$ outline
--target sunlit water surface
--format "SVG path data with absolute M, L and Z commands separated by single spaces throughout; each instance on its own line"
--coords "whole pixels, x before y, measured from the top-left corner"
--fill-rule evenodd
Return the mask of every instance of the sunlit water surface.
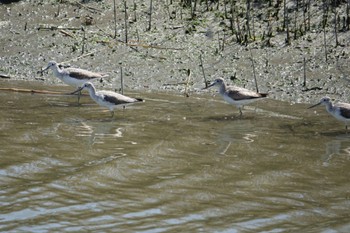
M 97 105 L 87 96 L 82 97 L 80 107 L 75 96 L 45 95 L 0 91 L 0 231 L 45 232 L 86 231 L 161 232 L 274 232 L 295 231 L 330 232 L 350 232 L 350 186 L 349 182 L 350 160 L 350 135 L 345 134 L 344 125 L 327 114 L 323 107 L 308 110 L 306 105 L 295 105 L 270 99 L 246 107 L 243 112 L 243 118 L 239 120 L 237 109 L 225 103 L 218 97 L 206 92 L 201 95 L 187 98 L 180 95 L 156 93 L 126 93 L 132 96 L 145 98 L 146 102 L 116 111 L 113 120 L 109 112 Z M 54 90 L 53 88 L 26 83 L 29 88 Z M 13 83 L 1 82 L 2 87 L 13 86 Z M 70 87 L 58 87 L 66 91 L 71 91 Z

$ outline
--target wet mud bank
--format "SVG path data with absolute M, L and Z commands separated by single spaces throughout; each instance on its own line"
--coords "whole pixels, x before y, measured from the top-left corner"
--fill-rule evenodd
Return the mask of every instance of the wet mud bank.
M 62 64 L 110 74 L 99 87 L 106 89 L 120 89 L 120 79 L 123 74 L 125 88 L 149 92 L 162 91 L 191 96 L 192 93 L 209 93 L 201 90 L 204 86 L 204 75 L 208 82 L 218 77 L 224 77 L 229 83 L 255 90 L 254 75 L 257 79 L 259 91 L 268 92 L 270 98 L 296 103 L 317 101 L 324 95 L 343 101 L 350 101 L 349 92 L 349 53 L 350 35 L 348 25 L 348 15 L 349 7 L 346 2 L 339 1 L 327 6 L 318 1 L 307 1 L 297 4 L 293 1 L 286 1 L 285 5 L 277 1 L 252 1 L 250 5 L 245 3 L 226 4 L 214 2 L 207 5 L 203 2 L 179 1 L 166 1 L 150 6 L 150 1 L 139 0 L 122 2 L 106 1 L 36 1 L 32 0 L 0 5 L 0 78 L 6 80 L 24 80 L 50 83 L 59 89 L 62 84 L 52 73 L 37 73 L 52 59 Z

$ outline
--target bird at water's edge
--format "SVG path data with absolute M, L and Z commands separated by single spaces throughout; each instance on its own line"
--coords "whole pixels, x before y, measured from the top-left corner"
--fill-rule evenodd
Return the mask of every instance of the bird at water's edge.
M 52 68 L 53 71 L 55 76 L 65 83 L 69 85 L 74 87 L 79 88 L 86 82 L 104 78 L 109 76 L 106 74 L 104 74 L 93 72 L 86 70 L 78 68 L 60 68 L 57 62 L 53 61 L 50 61 L 47 67 L 40 72 L 42 72 Z M 78 94 L 78 103 L 79 103 L 81 91 Z
M 339 103 L 333 104 L 330 98 L 326 96 L 321 99 L 320 102 L 308 108 L 309 109 L 315 107 L 319 105 L 325 105 L 326 107 L 327 112 L 340 121 L 344 122 L 346 131 L 348 130 L 348 125 L 350 122 L 350 104 L 348 103 Z
M 222 78 L 217 78 L 214 82 L 205 88 L 203 89 L 205 89 L 209 88 L 213 86 L 217 86 L 220 94 L 226 102 L 227 102 L 234 105 L 239 108 L 240 116 L 241 118 L 242 114 L 242 110 L 241 110 L 243 106 L 264 98 L 269 94 L 265 93 L 260 93 L 243 88 L 235 86 L 230 86 L 226 85 L 224 79 Z
M 106 107 L 111 111 L 112 117 L 114 116 L 114 109 L 120 106 L 124 106 L 130 104 L 140 102 L 144 102 L 144 100 L 139 98 L 133 98 L 111 91 L 104 91 L 106 90 L 96 91 L 96 90 L 93 84 L 87 81 L 84 85 L 75 91 L 76 92 L 83 90 L 85 87 L 89 92 L 90 96 L 95 102 L 101 106 Z

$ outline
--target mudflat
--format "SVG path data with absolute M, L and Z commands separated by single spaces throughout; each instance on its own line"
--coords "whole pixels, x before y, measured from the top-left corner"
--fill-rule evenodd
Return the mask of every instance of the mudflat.
M 195 92 L 201 92 L 206 80 L 211 81 L 218 77 L 223 77 L 228 83 L 255 90 L 255 77 L 260 92 L 268 92 L 270 98 L 292 102 L 315 102 L 325 95 L 344 101 L 348 101 L 350 37 L 349 28 L 349 4 L 344 2 L 330 3 L 326 5 L 318 1 L 307 1 L 297 4 L 293 1 L 285 3 L 271 1 L 240 3 L 221 1 L 211 3 L 187 1 L 162 1 L 150 5 L 150 1 L 133 0 L 124 2 L 113 1 L 21 1 L 8 4 L 0 4 L 0 78 L 8 80 L 25 80 L 51 83 L 59 89 L 62 84 L 52 73 L 37 73 L 53 59 L 63 65 L 82 68 L 98 72 L 108 73 L 110 77 L 102 82 L 103 89 L 113 88 L 119 90 L 121 75 L 124 80 L 124 88 L 146 91 L 168 91 L 189 96 Z

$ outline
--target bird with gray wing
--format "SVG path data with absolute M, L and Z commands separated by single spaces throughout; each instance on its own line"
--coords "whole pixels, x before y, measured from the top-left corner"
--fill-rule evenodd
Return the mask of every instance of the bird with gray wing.
M 348 127 L 348 125 L 350 122 L 350 104 L 348 103 L 339 103 L 333 104 L 330 98 L 326 96 L 321 99 L 320 102 L 308 108 L 308 109 L 313 108 L 320 105 L 325 105 L 326 107 L 327 112 L 329 113 L 338 120 L 344 122 L 346 131 L 347 131 Z
M 65 83 L 69 85 L 74 87 L 79 88 L 85 83 L 89 81 L 91 81 L 108 77 L 108 75 L 94 72 L 78 68 L 61 68 L 58 64 L 58 63 L 54 61 L 50 61 L 47 67 L 40 72 L 42 72 L 47 70 L 51 68 L 55 76 Z M 78 103 L 79 103 L 81 91 L 78 94 Z
M 133 98 L 111 91 L 102 90 L 97 92 L 93 84 L 89 82 L 86 82 L 82 87 L 75 91 L 76 92 L 80 91 L 86 88 L 89 92 L 90 96 L 95 102 L 101 106 L 106 107 L 111 111 L 112 117 L 114 116 L 114 109 L 118 107 L 127 105 L 139 102 L 144 102 L 144 100 L 139 98 Z
M 239 108 L 240 116 L 241 118 L 242 114 L 242 110 L 241 110 L 244 105 L 249 104 L 258 100 L 264 99 L 269 94 L 263 93 L 259 93 L 243 88 L 235 86 L 230 86 L 226 85 L 224 79 L 222 78 L 217 78 L 214 82 L 205 88 L 203 89 L 205 89 L 209 88 L 213 86 L 217 86 L 220 94 L 226 102 L 227 102 L 234 105 Z

